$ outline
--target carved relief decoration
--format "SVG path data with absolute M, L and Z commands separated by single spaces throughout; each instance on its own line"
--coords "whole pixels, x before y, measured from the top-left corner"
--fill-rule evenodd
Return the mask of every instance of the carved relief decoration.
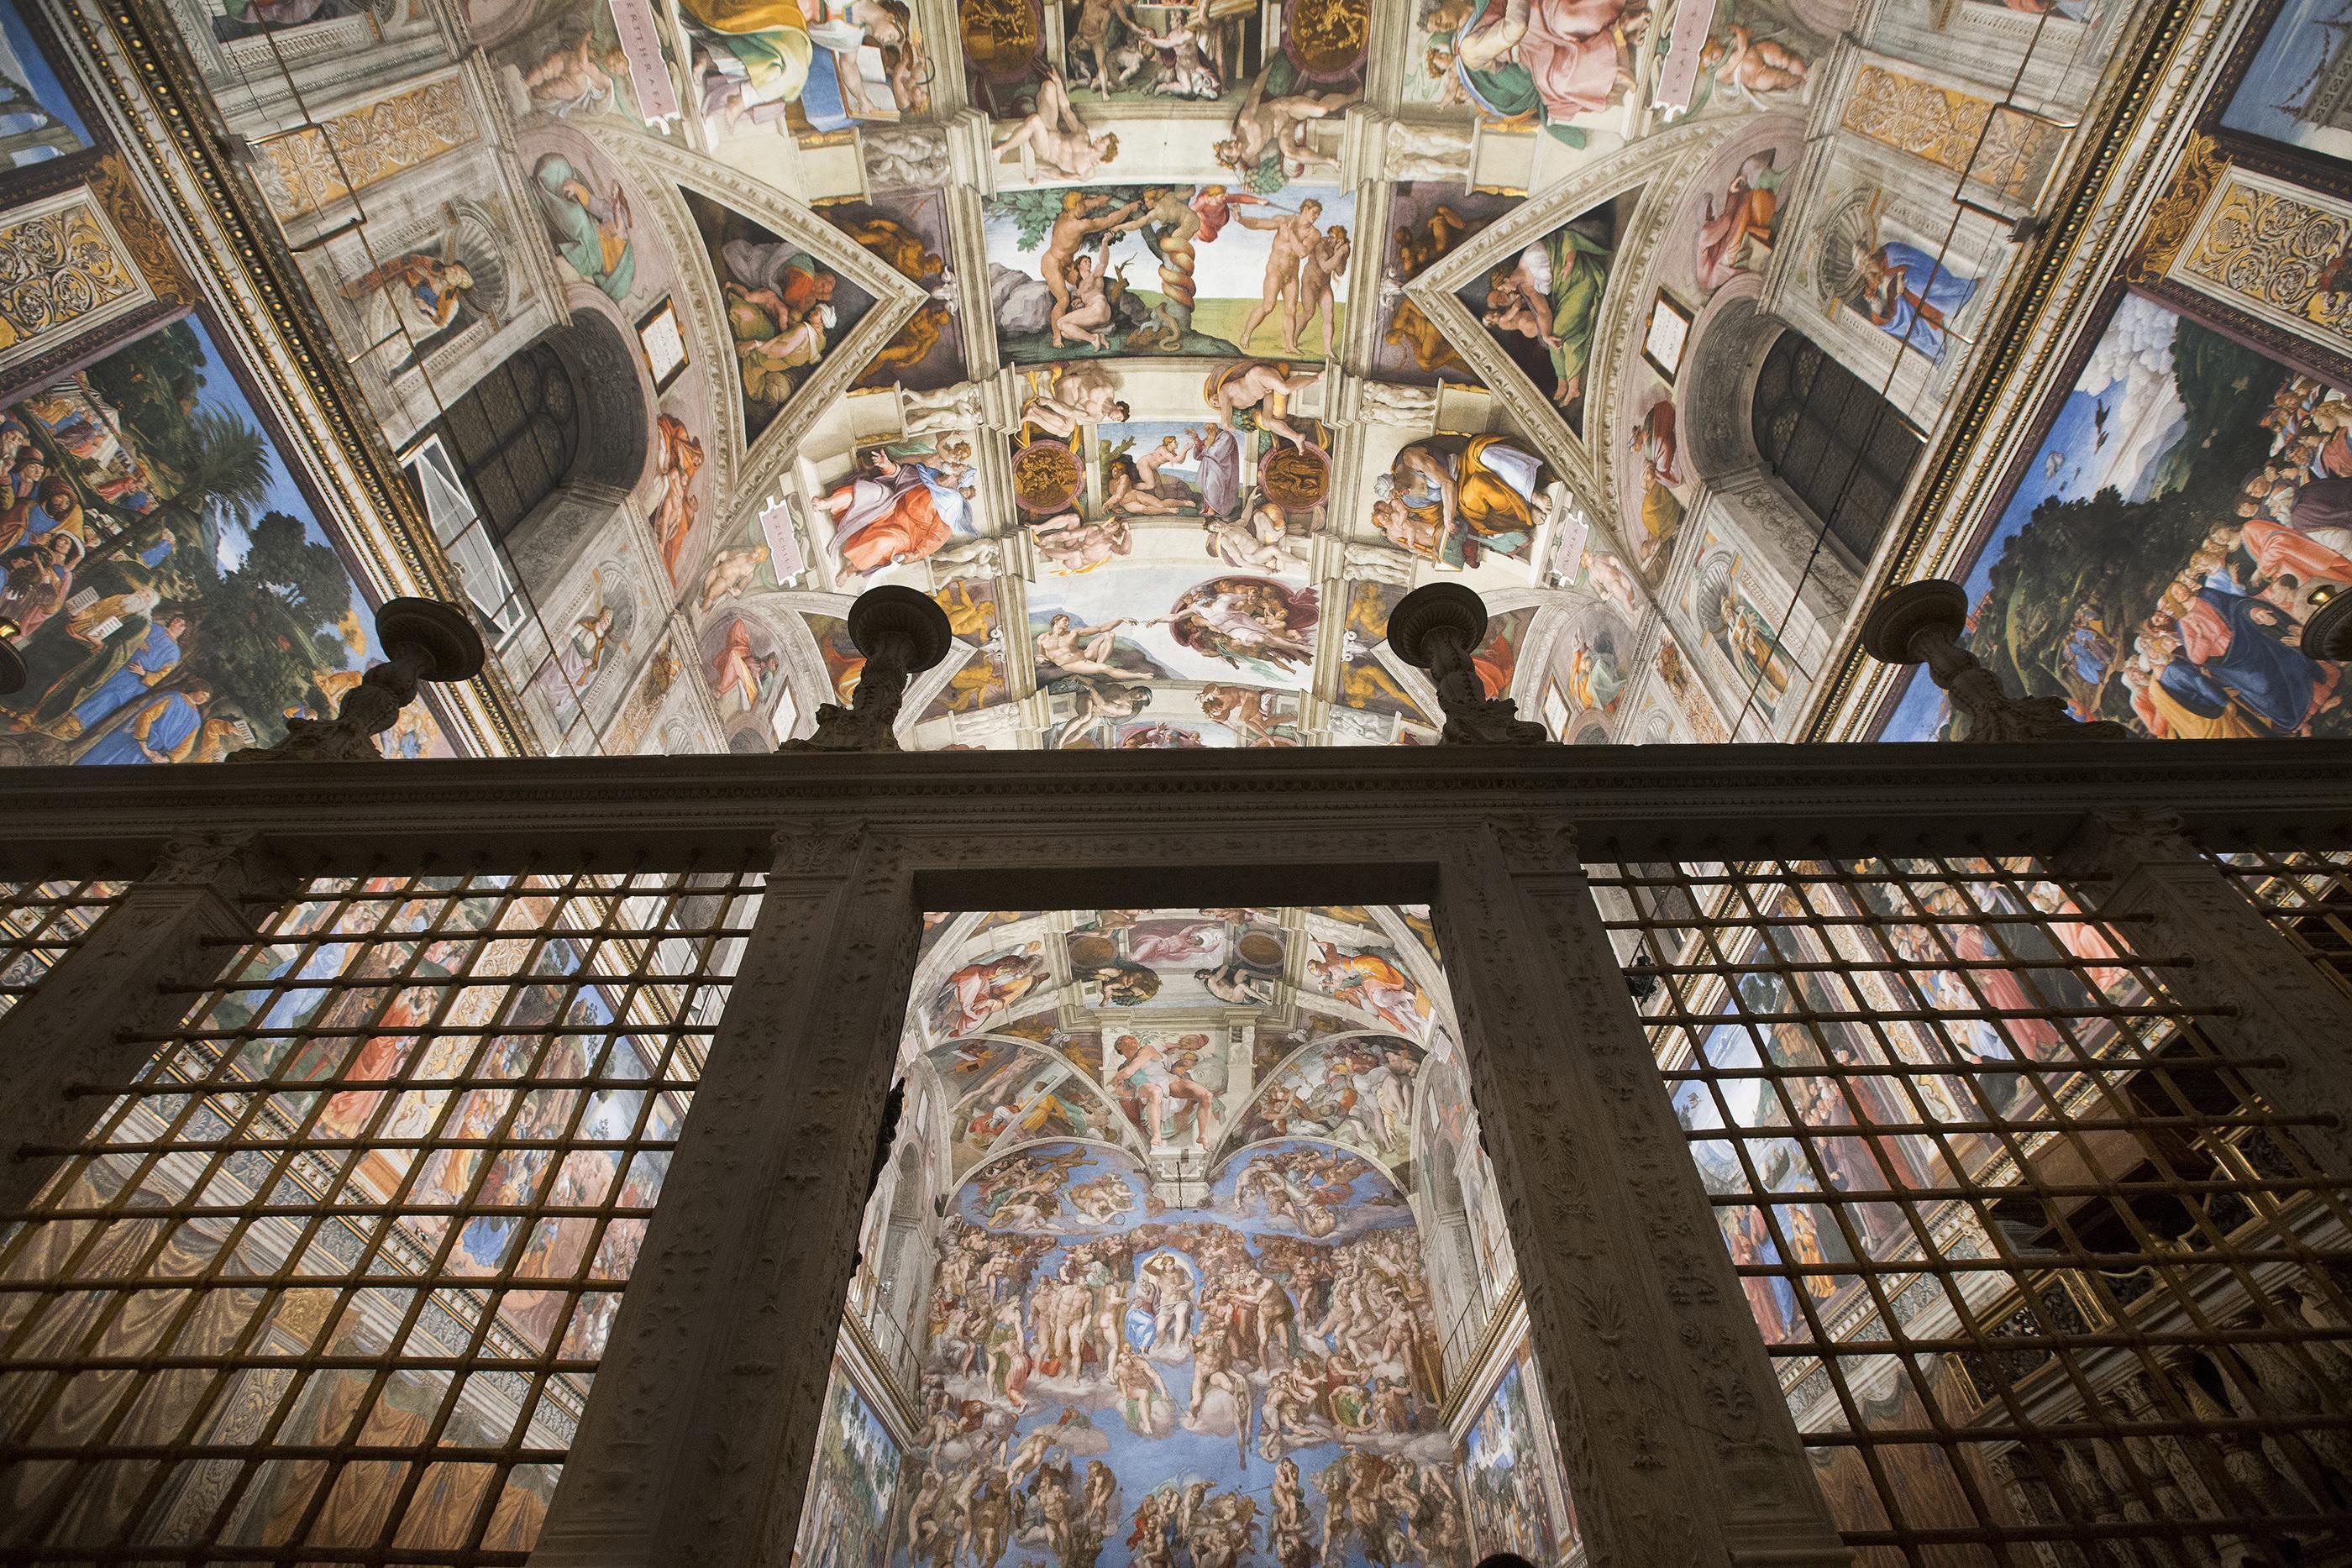
M 2166 190 L 2151 210 L 2138 250 L 2127 265 L 2125 275 L 2132 281 L 2144 283 L 2163 276 L 2179 253 L 2214 187 L 2231 165 L 2228 160 L 2218 154 L 2211 136 L 2193 134 Z
M 2241 171 L 2226 172 L 2200 211 L 2168 273 L 2177 280 L 2291 329 L 2308 333 L 2315 329 L 2341 347 L 2352 348 L 2352 290 L 2340 283 L 2343 253 L 2352 239 L 2352 208 Z
M 194 289 L 168 235 L 142 199 L 119 155 L 110 152 L 100 157 L 90 178 L 90 190 L 97 195 L 116 236 L 159 302 L 175 305 L 190 303 L 194 297 Z
M 83 188 L 15 210 L 0 219 L 0 365 L 6 365 L 45 348 L 61 335 L 84 330 L 152 297 L 151 292 L 90 190 Z
M 1873 63 L 1858 70 L 1840 125 L 1848 131 L 1960 175 L 1971 174 L 1997 195 L 2013 202 L 2029 202 L 2037 193 L 2065 136 L 2053 120 L 2022 113 L 1966 91 L 1913 78 Z
M 451 77 L 407 89 L 340 113 L 316 126 L 307 126 L 258 142 L 260 182 L 274 211 L 282 220 L 308 215 L 401 172 L 478 139 L 480 129 L 459 78 Z

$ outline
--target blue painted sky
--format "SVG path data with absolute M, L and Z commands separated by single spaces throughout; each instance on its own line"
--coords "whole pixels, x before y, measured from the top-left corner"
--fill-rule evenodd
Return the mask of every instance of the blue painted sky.
M 87 145 L 91 140 L 87 127 L 35 41 L 14 0 L 0 9 L 0 38 L 10 59 L 0 61 L 0 69 L 20 81 L 45 110 L 67 124 Z

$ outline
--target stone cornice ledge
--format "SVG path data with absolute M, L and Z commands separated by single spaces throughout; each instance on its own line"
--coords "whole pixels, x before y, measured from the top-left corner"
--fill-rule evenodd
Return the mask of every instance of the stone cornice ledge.
M 292 863 L 341 870 L 519 863 L 525 857 L 610 867 L 680 865 L 687 857 L 758 854 L 778 830 L 887 823 L 962 842 L 961 864 L 987 863 L 990 840 L 1030 834 L 1021 852 L 1034 862 L 1040 832 L 1063 834 L 1076 862 L 1098 859 L 1107 834 L 1279 861 L 1286 834 L 1363 830 L 1365 861 L 1393 861 L 1448 826 L 1530 816 L 1575 828 L 1589 858 L 1712 858 L 1927 851 L 2005 852 L 2054 850 L 2091 810 L 2171 812 L 2212 846 L 2321 847 L 2352 842 L 2352 741 L 2252 741 L 1995 746 L 1837 744 L 1691 747 L 1407 747 L 1148 753 L 997 752 L 529 759 L 0 771 L 0 805 L 13 827 L 0 849 L 0 874 L 137 873 L 170 837 L 194 827 L 257 831 Z

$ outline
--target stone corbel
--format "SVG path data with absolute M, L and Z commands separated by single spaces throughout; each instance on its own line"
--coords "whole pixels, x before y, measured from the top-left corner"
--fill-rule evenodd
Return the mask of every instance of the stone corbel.
M 2315 1119 L 2291 1133 L 2322 1169 L 2352 1169 L 2352 1077 L 2344 1071 L 2344 1041 L 2352 1039 L 2352 1005 L 2332 981 L 2282 935 L 2188 834 L 2179 818 L 2160 814 L 2094 813 L 2054 861 L 2059 873 L 2105 881 L 2093 917 L 2122 923 L 2129 944 L 2161 967 L 2163 984 L 2179 1005 L 2210 1010 L 2197 1022 L 2221 1055 L 2268 1058 L 2271 1065 L 2242 1070 L 2270 1103 Z
M 135 883 L 0 1021 L 0 1051 L 11 1064 L 9 1092 L 0 1098 L 0 1210 L 21 1210 L 66 1161 L 55 1151 L 85 1139 L 111 1098 L 82 1089 L 126 1082 L 156 1052 L 158 1040 L 178 1025 L 192 998 L 182 987 L 210 983 L 228 965 L 236 942 L 252 939 L 267 912 L 297 895 L 303 881 L 274 855 L 261 836 L 249 831 L 194 830 L 166 841 L 151 873 Z
M 1025 528 L 1017 528 L 1005 535 L 997 541 L 1001 548 L 1003 572 L 1010 577 L 1034 581 L 1037 576 L 1039 562 L 1033 535 Z
M 140 881 L 142 886 L 207 887 L 232 902 L 282 903 L 293 898 L 304 882 L 276 855 L 261 835 L 247 830 L 205 829 L 188 831 L 166 841 L 148 874 Z
M 1339 182 L 1343 189 L 1354 189 L 1382 177 L 1384 131 L 1391 119 L 1370 103 L 1358 102 L 1347 110 L 1341 121 Z

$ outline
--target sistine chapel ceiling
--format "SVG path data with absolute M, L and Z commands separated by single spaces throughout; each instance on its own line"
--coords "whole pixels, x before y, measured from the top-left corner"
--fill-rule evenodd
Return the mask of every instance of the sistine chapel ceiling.
M 2284 453 L 2330 438 L 2325 303 L 2242 310 L 2243 332 L 2143 280 L 2119 311 L 2122 266 L 2162 184 L 2088 182 L 2100 131 L 2150 169 L 2174 167 L 2196 93 L 2226 127 L 2215 78 L 2273 116 L 2294 85 L 2254 57 L 2265 29 L 2317 26 L 2307 5 L 2191 8 L 2169 119 L 2116 119 L 2154 22 L 2121 0 L 176 0 L 169 21 L 309 315 L 345 366 L 307 395 L 352 409 L 415 488 L 394 519 L 352 504 L 299 415 L 268 508 L 343 555 L 352 590 L 301 632 L 291 675 L 260 681 L 231 654 L 237 526 L 209 575 L 183 570 L 115 495 L 81 494 L 110 559 L 79 585 L 183 621 L 171 652 L 126 654 L 151 703 L 204 674 L 177 757 L 126 742 L 68 613 L 26 646 L 47 654 L 5 742 L 21 760 L 201 759 L 326 699 L 369 657 L 364 602 L 419 584 L 468 602 L 492 643 L 493 674 L 403 750 L 769 750 L 854 692 L 865 664 L 845 619 L 857 593 L 889 582 L 936 597 L 955 641 L 908 693 L 898 737 L 908 749 L 1264 747 L 1433 742 L 1435 693 L 1385 642 L 1388 611 L 1415 585 L 1461 580 L 1488 606 L 1475 671 L 1560 741 L 1664 742 L 1937 731 L 1933 695 L 1856 664 L 1852 629 L 1877 585 L 1936 568 L 1965 576 L 2007 674 L 2095 713 L 2173 734 L 2203 696 L 2162 695 L 2164 640 L 2131 642 L 2193 549 L 2105 585 L 2012 546 L 2017 518 L 2041 502 L 2159 501 L 2214 444 L 2191 381 L 2225 371 L 2301 412 L 2266 427 Z M 121 401 L 155 357 L 127 280 L 107 364 L 50 356 L 11 415 L 27 449 L 89 436 L 127 473 L 192 487 Z M 2213 733 L 2315 733 L 2337 725 L 2333 665 L 2228 672 L 2199 653 Z M 2063 371 L 2052 346 L 2101 330 L 2126 339 L 2083 368 L 2095 459 L 1994 494 L 1997 469 L 2074 436 L 2031 399 Z M 2300 559 L 2277 609 L 2298 619 L 2337 553 L 2209 540 L 2250 600 Z M 184 320 L 215 360 L 273 348 L 214 286 Z M 2104 214 L 2104 252 L 2056 248 L 2062 202 Z M 2286 115 L 2281 158 L 2330 159 L 2325 115 Z M 17 47 L 88 37 L 62 6 Z M 78 157 L 37 127 L 22 162 Z M 77 563 L 42 560 L 62 606 Z M 94 107 L 89 78 L 52 91 Z

